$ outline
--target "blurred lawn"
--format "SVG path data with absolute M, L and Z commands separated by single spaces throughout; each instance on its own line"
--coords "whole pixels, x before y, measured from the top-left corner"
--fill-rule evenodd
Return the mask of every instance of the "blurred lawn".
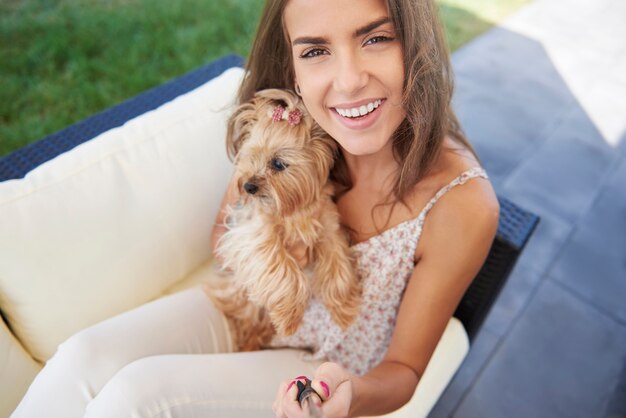
M 0 156 L 8 153 L 190 70 L 228 53 L 247 55 L 263 3 L 259 0 L 0 0 Z M 454 50 L 484 31 L 530 0 L 437 0 L 445 24 L 450 46 Z

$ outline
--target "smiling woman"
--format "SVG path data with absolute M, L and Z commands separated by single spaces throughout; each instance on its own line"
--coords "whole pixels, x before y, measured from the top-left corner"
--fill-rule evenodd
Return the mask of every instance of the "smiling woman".
M 315 349 L 314 359 L 330 359 L 315 371 L 311 386 L 321 394 L 329 386 L 331 395 L 322 396 L 326 416 L 354 416 L 385 413 L 396 409 L 409 399 L 455 306 L 485 257 L 497 225 L 498 207 L 495 195 L 451 107 L 453 79 L 447 46 L 433 1 L 359 1 L 357 8 L 352 1 L 321 0 L 314 2 L 302 0 L 276 1 L 267 7 L 247 66 L 249 73 L 240 90 L 240 102 L 248 101 L 260 88 L 277 87 L 295 90 L 316 122 L 335 139 L 341 149 L 331 175 L 338 188 L 336 198 L 342 222 L 350 232 L 363 287 L 362 313 L 354 326 L 344 333 L 335 332 L 332 323 L 327 323 L 313 300 L 296 335 L 276 340 L 273 345 Z M 276 416 L 301 416 L 292 382 L 281 383 L 273 406 Z M 432 212 L 427 228 L 422 229 L 424 218 L 434 203 L 458 181 L 462 184 L 475 177 L 483 177 L 454 192 Z M 381 258 L 392 262 L 394 270 L 379 262 Z M 371 289 L 393 289 L 374 296 Z M 463 244 L 454 241 L 462 234 L 468 240 Z M 395 255 L 406 260 L 412 260 L 405 266 Z M 476 225 L 471 221 L 473 215 L 481 219 Z M 282 33 L 271 29 L 282 26 Z

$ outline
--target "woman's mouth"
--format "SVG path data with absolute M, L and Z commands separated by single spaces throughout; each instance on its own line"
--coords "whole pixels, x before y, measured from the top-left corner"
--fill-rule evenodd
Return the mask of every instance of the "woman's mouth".
M 363 129 L 372 125 L 375 121 L 380 113 L 380 109 L 386 101 L 385 99 L 377 99 L 359 106 L 341 108 L 337 107 L 331 108 L 333 112 L 332 112 L 342 123 L 345 126 L 352 129 Z
M 374 101 L 358 107 L 346 108 L 348 109 L 335 108 L 335 111 L 344 117 L 351 118 L 357 118 L 362 117 L 372 112 L 379 107 L 382 102 L 383 101 L 379 99 Z

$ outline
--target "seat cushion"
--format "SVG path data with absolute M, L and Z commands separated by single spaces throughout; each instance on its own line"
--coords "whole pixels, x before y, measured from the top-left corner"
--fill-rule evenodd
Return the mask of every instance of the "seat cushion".
M 8 328 L 0 317 L 0 389 L 0 417 L 8 417 L 18 404 L 29 385 L 41 368 L 41 365 L 33 360 L 29 353 L 27 353 Z
M 39 166 L 23 179 L 0 182 L 0 305 L 12 330 L 27 350 L 38 360 L 45 361 L 53 354 L 58 344 L 78 330 L 151 300 L 202 264 L 209 256 L 210 231 L 232 170 L 224 144 L 227 117 L 234 104 L 236 91 L 243 74 L 241 68 L 233 68 L 196 89 L 99 136 Z

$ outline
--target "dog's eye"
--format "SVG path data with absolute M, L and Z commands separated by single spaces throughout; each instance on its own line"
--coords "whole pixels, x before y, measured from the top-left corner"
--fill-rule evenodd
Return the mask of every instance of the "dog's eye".
M 273 170 L 278 171 L 282 171 L 287 168 L 288 165 L 279 159 L 277 158 L 273 158 L 270 163 Z

